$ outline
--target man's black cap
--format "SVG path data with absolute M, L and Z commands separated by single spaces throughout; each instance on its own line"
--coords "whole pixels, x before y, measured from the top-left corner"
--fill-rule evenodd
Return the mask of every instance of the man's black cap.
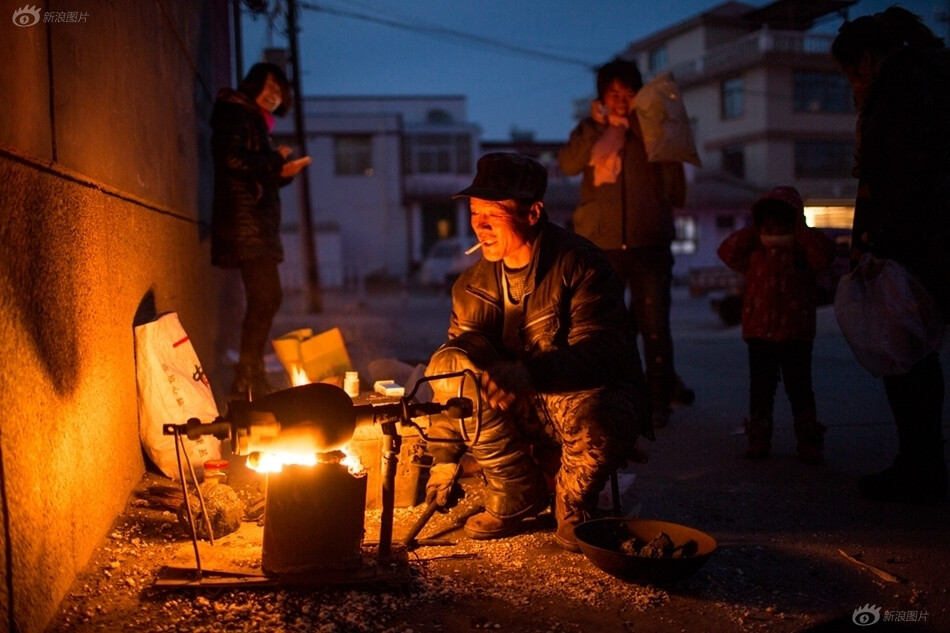
M 542 201 L 547 185 L 547 170 L 540 162 L 521 154 L 505 152 L 496 152 L 483 155 L 477 162 L 477 172 L 471 185 L 453 196 L 453 198 L 466 197 L 495 201 L 514 199 L 519 200 Z

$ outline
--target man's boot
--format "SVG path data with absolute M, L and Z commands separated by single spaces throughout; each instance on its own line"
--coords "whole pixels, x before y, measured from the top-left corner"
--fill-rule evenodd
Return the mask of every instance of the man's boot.
M 492 409 L 484 409 L 483 414 L 481 432 L 477 441 L 469 447 L 471 454 L 481 467 L 485 483 L 483 498 L 485 511 L 468 518 L 463 528 L 466 535 L 474 539 L 488 539 L 501 538 L 512 534 L 523 520 L 537 516 L 550 506 L 550 495 L 542 469 L 531 455 L 530 447 L 522 436 L 517 423 L 507 413 Z
M 481 416 L 481 427 L 476 441 L 469 446 L 470 455 L 479 463 L 486 484 L 483 496 L 485 511 L 470 517 L 464 527 L 464 532 L 473 539 L 488 539 L 504 537 L 512 533 L 522 520 L 543 512 L 550 504 L 549 494 L 540 468 L 530 455 L 530 448 L 522 434 L 516 419 L 517 411 L 503 411 L 487 407 L 482 403 L 476 390 L 477 380 L 462 380 L 454 375 L 452 378 L 440 378 L 430 382 L 435 401 L 446 402 L 463 390 L 462 395 L 483 406 L 481 412 L 476 408 L 470 421 Z M 444 345 L 434 353 L 426 370 L 426 376 L 453 374 L 463 370 L 472 370 L 478 373 L 481 367 L 488 367 L 499 360 L 498 353 L 485 338 L 474 335 L 463 335 Z M 469 437 L 475 437 L 476 431 L 473 423 L 465 422 Z
M 466 535 L 473 539 L 492 539 L 505 537 L 513 534 L 524 519 L 532 518 L 545 511 L 550 506 L 550 496 L 547 491 L 545 483 L 539 472 L 534 482 L 518 481 L 507 481 L 502 478 L 493 477 L 483 470 L 486 479 L 485 510 L 468 518 L 463 529 Z
M 566 506 L 562 495 L 555 492 L 555 515 L 557 522 L 557 527 L 555 535 L 555 542 L 561 548 L 571 552 L 579 553 L 581 550 L 574 532 L 575 528 L 592 517 L 592 513 L 579 508 L 570 508 Z
M 773 427 L 773 422 L 771 418 L 766 418 L 757 417 L 745 420 L 745 428 L 748 439 L 748 446 L 745 453 L 748 458 L 753 459 L 761 459 L 768 456 L 771 448 L 771 442 Z
M 505 537 L 513 533 L 522 520 L 536 516 L 550 506 L 550 495 L 542 470 L 530 453 L 530 448 L 522 437 L 517 424 L 506 413 L 487 408 L 483 413 L 481 432 L 477 442 L 469 446 L 471 454 L 480 465 L 485 482 L 483 497 L 485 510 L 469 518 L 464 525 L 464 532 L 472 539 L 489 539 Z
M 826 427 L 818 422 L 814 410 L 808 410 L 795 417 L 794 426 L 797 442 L 797 449 L 800 462 L 808 464 L 818 464 L 822 462 L 823 439 Z
M 550 497 L 545 479 L 540 467 L 530 454 L 530 449 L 511 413 L 493 409 L 482 409 L 481 431 L 477 441 L 469 446 L 470 453 L 480 466 L 486 484 L 483 496 L 485 511 L 468 518 L 464 526 L 464 532 L 472 539 L 493 539 L 510 535 L 524 519 L 535 517 L 550 506 Z M 476 429 L 471 428 L 467 430 L 472 437 Z

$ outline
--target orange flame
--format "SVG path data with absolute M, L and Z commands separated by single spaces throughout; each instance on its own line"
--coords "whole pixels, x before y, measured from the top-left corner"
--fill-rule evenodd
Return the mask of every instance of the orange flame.
M 353 476 L 365 476 L 366 468 L 359 459 L 358 453 L 350 449 L 349 444 L 340 451 L 318 452 L 319 442 L 307 425 L 292 429 L 282 430 L 277 435 L 257 438 L 258 442 L 253 448 L 258 449 L 248 455 L 246 463 L 249 468 L 261 473 L 280 473 L 284 465 L 313 466 L 322 461 L 335 461 L 346 467 Z M 294 364 L 287 368 L 291 383 L 295 387 L 312 383 L 302 365 Z M 337 457 L 329 457 L 335 453 Z
M 278 473 L 282 471 L 284 465 L 300 465 L 311 466 L 316 465 L 317 461 L 316 454 L 309 454 L 311 455 L 284 452 L 280 453 L 258 452 L 254 452 L 249 455 L 247 461 L 247 466 L 253 470 L 262 473 Z
M 301 444 L 299 448 L 294 449 L 284 444 L 280 450 L 252 452 L 248 457 L 246 463 L 249 468 L 261 473 L 280 473 L 285 465 L 314 466 L 321 462 L 335 462 L 345 466 L 350 474 L 354 476 L 363 476 L 366 472 L 366 468 L 362 463 L 358 453 L 347 446 L 343 450 L 326 453 L 316 452 L 311 445 Z
M 349 473 L 354 476 L 360 476 L 366 474 L 367 470 L 365 466 L 362 463 L 358 454 L 347 447 L 344 451 L 345 456 L 340 463 L 347 467 Z
M 291 383 L 294 387 L 305 385 L 311 382 L 306 372 L 302 366 L 297 366 L 295 365 L 290 368 L 289 372 Z

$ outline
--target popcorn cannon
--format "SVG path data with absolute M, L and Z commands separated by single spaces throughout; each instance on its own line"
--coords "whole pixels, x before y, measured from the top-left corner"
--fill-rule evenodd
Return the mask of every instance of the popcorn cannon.
M 194 418 L 183 424 L 165 424 L 163 432 L 181 442 L 184 436 L 193 440 L 205 434 L 230 441 L 231 454 L 248 457 L 248 467 L 267 473 L 261 560 L 262 571 L 272 580 L 311 582 L 322 576 L 348 580 L 368 580 L 395 564 L 392 535 L 396 470 L 402 439 L 396 425 L 412 426 L 426 442 L 450 441 L 477 442 L 480 426 L 473 400 L 459 396 L 442 403 L 413 401 L 422 384 L 443 378 L 461 378 L 461 390 L 466 380 L 478 381 L 472 371 L 466 371 L 423 378 L 408 395 L 368 404 L 357 404 L 340 388 L 326 383 L 312 383 L 279 391 L 257 399 L 230 401 L 227 413 L 206 424 Z M 363 524 L 366 493 L 366 476 L 359 477 L 359 464 L 351 464 L 345 450 L 358 424 L 378 424 L 383 437 L 381 484 L 382 488 L 379 540 L 374 562 L 368 566 L 362 551 Z M 422 425 L 427 416 L 442 414 L 458 421 L 463 440 L 445 440 L 428 437 Z M 180 450 L 178 466 L 190 522 L 197 564 L 197 582 L 201 584 L 201 561 L 181 458 L 188 451 Z M 474 417 L 474 433 L 469 438 L 464 420 Z M 194 469 L 187 464 L 195 481 Z

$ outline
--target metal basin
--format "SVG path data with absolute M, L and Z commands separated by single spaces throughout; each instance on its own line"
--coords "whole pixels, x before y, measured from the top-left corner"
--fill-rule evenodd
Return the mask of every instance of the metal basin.
M 593 564 L 605 572 L 623 580 L 640 584 L 669 584 L 686 578 L 702 567 L 717 548 L 716 540 L 702 531 L 679 524 L 657 520 L 634 518 L 603 518 L 585 522 L 575 528 L 575 535 L 582 551 Z M 696 542 L 695 554 L 656 558 L 626 553 L 620 549 L 623 543 L 635 538 L 639 541 L 650 542 L 661 533 L 667 534 L 677 548 L 691 540 Z

